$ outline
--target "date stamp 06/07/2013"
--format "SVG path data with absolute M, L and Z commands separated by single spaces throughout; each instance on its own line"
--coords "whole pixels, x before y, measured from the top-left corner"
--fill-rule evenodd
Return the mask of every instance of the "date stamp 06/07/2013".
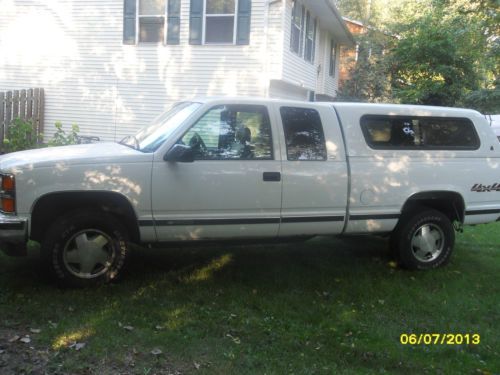
M 418 333 L 402 333 L 400 336 L 400 343 L 403 345 L 479 345 L 481 341 L 480 334 L 474 333 Z

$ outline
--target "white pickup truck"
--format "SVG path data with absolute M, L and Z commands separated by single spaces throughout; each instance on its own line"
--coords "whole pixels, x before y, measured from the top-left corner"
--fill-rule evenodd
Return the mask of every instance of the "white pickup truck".
M 42 258 L 58 280 L 65 284 L 83 286 L 109 281 L 120 273 L 127 257 L 130 243 L 187 243 L 191 241 L 241 239 L 275 239 L 324 235 L 385 234 L 391 235 L 390 245 L 401 266 L 413 269 L 429 269 L 445 264 L 453 251 L 455 234 L 463 225 L 493 222 L 500 219 L 500 144 L 484 117 L 473 110 L 421 106 L 298 102 L 265 99 L 211 98 L 177 103 L 149 126 L 117 143 L 102 143 L 32 150 L 4 155 L 0 159 L 1 187 L 0 248 L 11 254 L 23 254 L 28 240 L 40 241 Z

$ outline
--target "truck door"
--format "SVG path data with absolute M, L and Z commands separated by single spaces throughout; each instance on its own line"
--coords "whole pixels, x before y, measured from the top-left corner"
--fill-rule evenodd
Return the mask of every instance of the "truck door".
M 166 162 L 161 157 L 153 162 L 152 203 L 154 222 L 158 239 L 162 241 L 233 238 L 276 237 L 278 233 L 281 203 L 281 162 L 279 158 L 279 144 L 270 118 L 268 106 L 248 104 L 221 104 L 210 107 L 176 143 L 190 146 L 194 153 L 194 162 Z
M 284 105 L 277 105 L 277 116 L 281 122 L 281 144 L 286 146 L 281 148 L 283 188 L 282 197 L 281 221 L 279 236 L 335 234 L 342 233 L 346 212 L 348 189 L 348 172 L 342 135 L 335 113 L 332 108 L 326 106 L 300 105 L 294 106 Z

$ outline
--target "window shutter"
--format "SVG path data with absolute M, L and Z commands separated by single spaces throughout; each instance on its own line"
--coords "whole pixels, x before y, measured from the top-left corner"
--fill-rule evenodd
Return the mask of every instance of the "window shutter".
M 190 0 L 190 17 L 189 44 L 198 45 L 202 43 L 203 8 L 203 0 Z
M 250 36 L 251 14 L 251 0 L 238 0 L 238 6 L 237 29 L 237 33 L 236 44 L 241 45 L 248 45 L 250 41 Z
M 136 43 L 136 0 L 124 0 L 124 5 L 123 28 L 123 44 L 130 44 L 132 45 Z
M 315 61 L 315 57 L 316 39 L 317 24 L 317 20 L 315 17 L 313 25 L 314 28 L 313 33 L 312 55 L 311 58 L 311 62 L 313 62 Z
M 179 44 L 180 40 L 180 0 L 168 0 L 167 27 L 167 44 Z

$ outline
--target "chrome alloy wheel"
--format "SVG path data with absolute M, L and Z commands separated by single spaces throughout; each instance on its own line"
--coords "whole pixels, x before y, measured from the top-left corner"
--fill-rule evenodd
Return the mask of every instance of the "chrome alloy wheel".
M 421 226 L 415 231 L 411 240 L 411 249 L 416 259 L 421 262 L 430 262 L 438 258 L 443 250 L 445 241 L 445 236 L 443 231 L 439 226 L 429 223 L 428 223 Z
M 113 263 L 115 256 L 113 249 L 113 243 L 111 237 L 102 231 L 95 229 L 85 229 L 73 235 L 66 244 L 63 253 L 63 259 L 64 265 L 70 273 L 79 278 L 89 279 L 96 278 L 106 273 Z

